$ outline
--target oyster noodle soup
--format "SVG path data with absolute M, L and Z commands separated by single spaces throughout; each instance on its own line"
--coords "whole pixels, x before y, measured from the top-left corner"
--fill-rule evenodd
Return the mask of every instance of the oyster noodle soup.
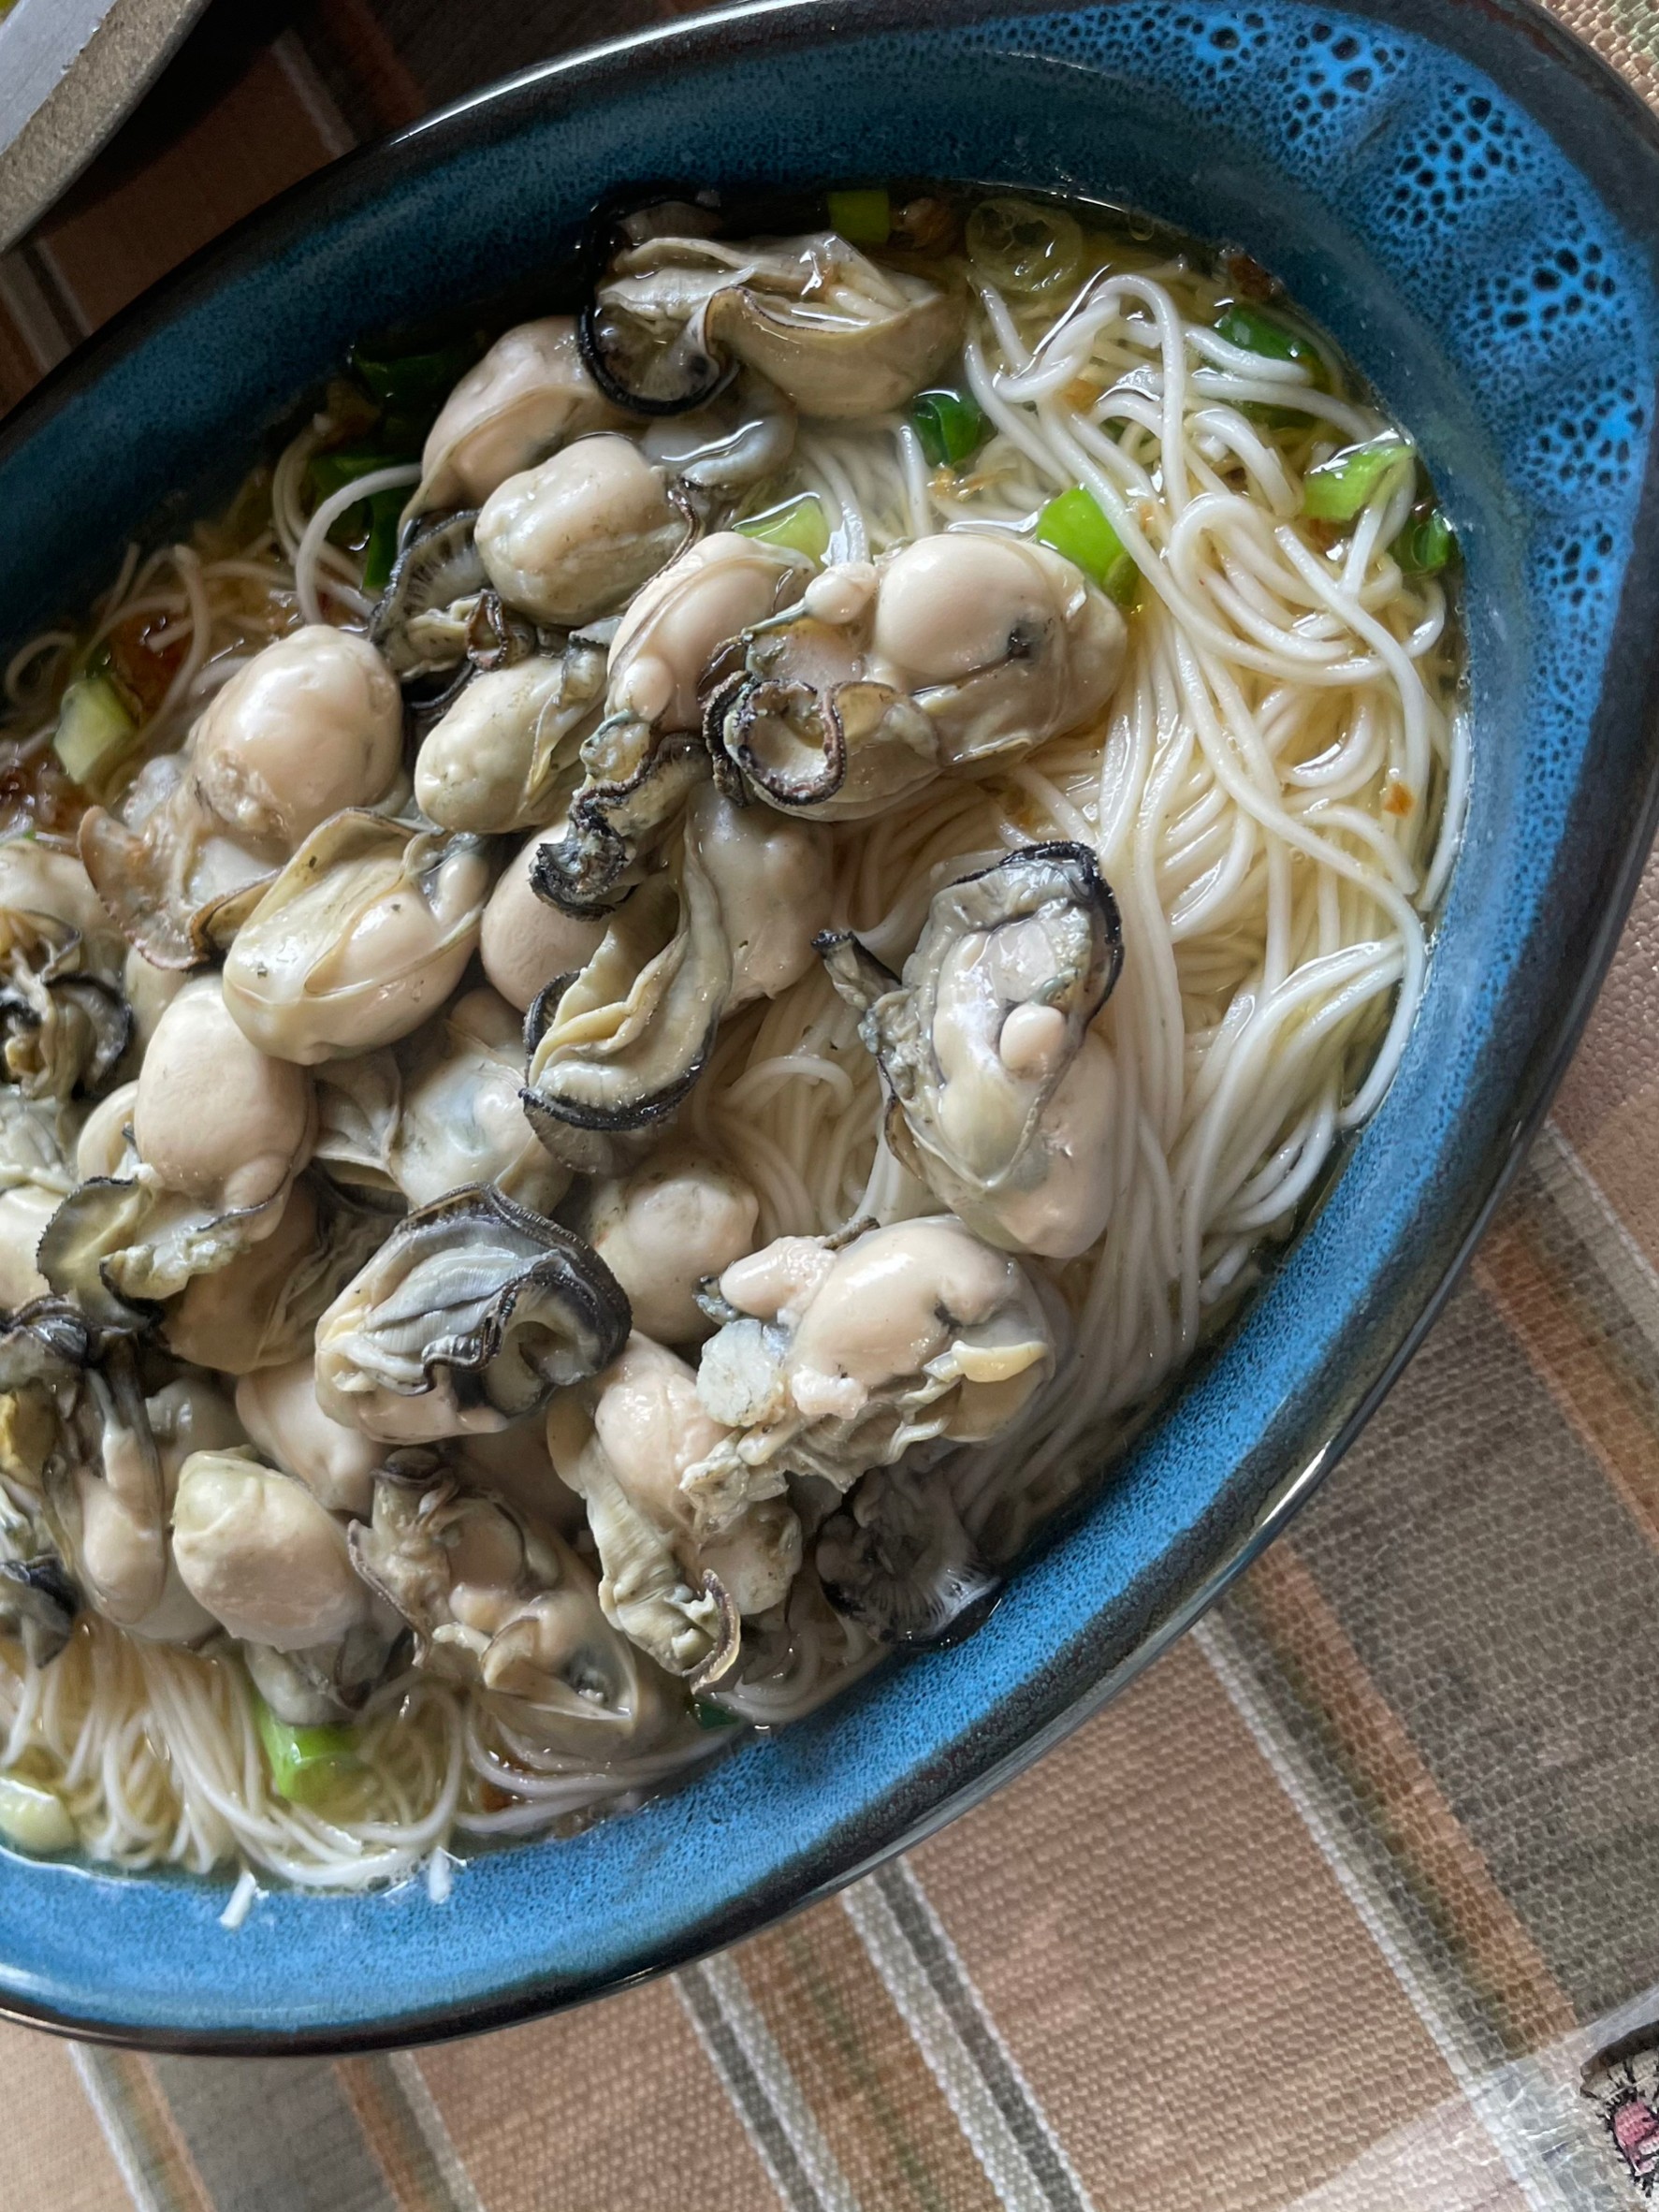
M 1016 1554 L 1245 1294 L 1390 1080 L 1422 987 L 1426 926 L 1452 866 L 1467 771 L 1454 539 L 1408 437 L 1260 267 L 1103 211 L 935 186 L 737 210 L 714 196 L 635 209 L 607 227 L 584 302 L 468 342 L 364 347 L 228 511 L 122 561 L 93 609 L 22 644 L 5 671 L 0 842 L 0 1832 L 22 1849 L 239 1873 L 229 1923 L 269 1877 L 325 1888 L 448 1877 L 455 1850 L 588 1822 L 834 1694 L 891 1652 L 971 1630 Z

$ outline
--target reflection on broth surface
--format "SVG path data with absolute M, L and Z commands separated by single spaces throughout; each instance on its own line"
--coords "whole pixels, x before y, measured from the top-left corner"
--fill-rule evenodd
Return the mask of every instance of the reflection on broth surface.
M 971 1630 L 1013 1557 L 1245 1295 L 1390 1083 L 1422 986 L 1426 926 L 1452 866 L 1467 771 L 1454 540 L 1407 436 L 1259 266 L 1108 211 L 935 186 L 723 207 L 715 196 L 631 210 L 607 228 L 582 306 L 459 343 L 365 347 L 230 509 L 174 544 L 130 548 L 95 608 L 11 656 L 0 738 L 4 1079 L 0 1085 L 0 1827 L 23 1847 L 242 1871 L 228 1919 L 267 1874 L 325 1888 L 447 1874 L 446 1846 L 584 1823 L 829 1696 L 889 1652 Z

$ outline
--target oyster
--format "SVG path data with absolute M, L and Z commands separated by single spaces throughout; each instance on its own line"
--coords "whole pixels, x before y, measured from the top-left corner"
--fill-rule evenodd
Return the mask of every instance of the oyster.
M 937 1440 L 982 1441 L 1004 1429 L 1055 1370 L 1052 1329 L 1037 1290 L 1015 1260 L 989 1247 L 952 1216 L 933 1216 L 849 1232 L 847 1239 L 783 1238 L 726 1270 L 720 1279 L 718 1307 L 724 1324 L 702 1350 L 696 1389 L 706 1411 L 729 1432 L 681 1480 L 703 1534 L 723 1532 L 756 1500 L 779 1495 L 790 1474 L 817 1476 L 843 1492 L 869 1467 L 894 1464 L 913 1446 Z
M 583 352 L 600 387 L 618 404 L 644 413 L 673 414 L 706 404 L 739 362 L 762 373 L 806 415 L 834 417 L 863 415 L 902 406 L 943 368 L 961 342 L 967 318 L 963 288 L 879 266 L 837 235 L 828 233 L 791 240 L 729 242 L 700 236 L 654 235 L 624 245 L 614 256 L 579 327 Z
M 709 784 L 693 795 L 687 812 L 687 836 L 715 888 L 734 966 L 728 1011 L 783 992 L 811 968 L 816 940 L 828 920 L 831 894 L 828 847 L 822 835 L 768 808 L 740 806 Z
M 1021 849 L 986 870 L 940 889 L 900 982 L 847 935 L 822 939 L 822 957 L 838 992 L 861 1014 L 860 1034 L 880 1065 L 890 1100 L 886 1140 L 895 1157 L 982 1236 L 999 1245 L 1066 1259 L 1089 1248 L 1105 1226 L 1114 1191 L 1106 1126 L 1114 1094 L 1110 1053 L 1089 1026 L 1115 983 L 1123 957 L 1117 905 L 1088 847 L 1057 841 Z
M 234 1637 L 286 1652 L 336 1645 L 355 1630 L 371 1623 L 377 1610 L 373 1594 L 354 1570 L 343 1527 L 299 1481 L 263 1464 L 251 1449 L 195 1450 L 182 1463 L 172 1515 L 174 1554 L 184 1583 L 200 1605 Z
M 489 1182 L 531 1210 L 549 1214 L 568 1186 L 570 1176 L 537 1142 L 519 1101 L 524 1057 L 520 1016 L 492 991 L 482 988 L 464 995 L 397 1048 L 326 1065 L 319 1077 L 320 1121 L 316 1157 L 337 1180 L 399 1193 L 413 1206 L 424 1205 L 465 1186 Z
M 578 1237 L 485 1187 L 457 1192 L 407 1216 L 323 1317 L 316 1336 L 317 1397 L 324 1413 L 389 1442 L 423 1442 L 502 1426 L 543 1404 L 553 1391 L 607 1365 L 625 1340 L 631 1321 L 626 1299 L 606 1267 Z
M 548 1410 L 548 1449 L 560 1477 L 584 1499 L 603 1570 L 599 1596 L 607 1619 L 668 1672 L 691 1677 L 700 1689 L 727 1675 L 737 1658 L 742 1616 L 761 1613 L 783 1601 L 801 1559 L 800 1524 L 786 1502 L 772 1498 L 749 1506 L 715 1537 L 700 1538 L 679 1478 L 722 1441 L 723 1433 L 699 1404 L 694 1373 L 686 1363 L 645 1336 L 634 1334 L 617 1361 L 582 1391 L 562 1394 Z
M 236 1388 L 236 1412 L 248 1436 L 267 1461 L 303 1482 L 327 1511 L 367 1517 L 371 1507 L 374 1472 L 386 1463 L 386 1449 L 357 1428 L 337 1421 L 323 1412 L 316 1396 L 314 1353 L 308 1347 L 287 1362 L 245 1373 Z
M 495 1496 L 464 1493 L 444 1476 L 424 1481 L 387 1471 L 376 1479 L 371 1521 L 353 1525 L 349 1540 L 359 1573 L 391 1604 L 415 1634 L 415 1664 L 429 1672 L 516 1702 L 540 1750 L 601 1765 L 611 1756 L 635 1752 L 674 1724 L 675 1709 L 663 1684 L 643 1666 L 602 1613 L 590 1573 L 559 1535 Z
M 270 1060 L 249 1044 L 226 1011 L 214 978 L 192 982 L 166 1010 L 144 1062 L 133 1099 L 131 1128 L 137 1152 L 132 1172 L 81 1183 L 60 1203 L 41 1237 L 36 1264 L 54 1292 L 73 1299 L 97 1328 L 128 1331 L 151 1319 L 153 1302 L 176 1295 L 193 1276 L 223 1268 L 278 1227 L 289 1188 L 310 1157 L 316 1128 L 312 1084 L 298 1069 Z M 200 1110 L 204 1097 L 214 1101 L 211 1114 Z
M 443 829 L 492 834 L 521 830 L 553 821 L 577 774 L 577 748 L 599 709 L 605 674 L 605 651 L 591 641 L 574 636 L 559 657 L 535 656 L 475 677 L 425 736 L 415 767 L 415 795 L 423 811 Z
M 313 624 L 278 639 L 259 652 L 217 693 L 193 730 L 183 751 L 147 763 L 124 801 L 124 820 L 95 807 L 81 819 L 79 846 L 86 872 L 125 937 L 159 968 L 184 968 L 199 965 L 229 940 L 267 879 L 329 815 L 382 798 L 400 772 L 402 721 L 399 691 L 379 654 L 364 638 Z
M 0 1085 L 0 1311 L 13 1311 L 46 1294 L 50 1287 L 37 1265 L 37 1248 L 48 1223 L 77 1183 L 75 1110 L 51 1099 L 29 1099 L 12 1085 Z
M 760 1201 L 750 1185 L 729 1165 L 686 1144 L 656 1151 L 625 1177 L 600 1182 L 592 1188 L 585 1228 L 589 1242 L 609 1267 L 630 1300 L 634 1324 L 643 1336 L 669 1346 L 695 1342 L 709 1333 L 712 1325 L 693 1295 L 699 1284 L 752 1250 Z
M 532 879 L 539 895 L 575 914 L 612 906 L 633 870 L 677 817 L 688 796 L 710 773 L 701 736 L 703 690 L 720 650 L 744 631 L 794 600 L 812 570 L 806 557 L 728 531 L 703 540 L 672 562 L 636 594 L 618 627 L 610 650 L 604 720 L 581 747 L 585 779 L 572 800 L 564 836 L 543 848 Z
M 335 816 L 309 837 L 247 916 L 223 970 L 224 1001 L 250 1041 L 277 1059 L 306 1065 L 389 1043 L 415 1029 L 453 991 L 473 951 L 492 873 L 486 849 L 476 837 L 416 831 L 372 813 L 347 811 Z
M 963 771 L 1026 750 L 1101 712 L 1121 673 L 1128 633 L 1113 604 L 1061 557 L 1002 531 L 963 531 L 928 538 L 872 563 L 851 561 L 824 571 L 808 585 L 797 607 L 752 627 L 745 636 L 741 666 L 710 692 L 705 726 L 711 750 L 747 790 L 774 805 L 831 821 L 866 819 L 916 791 L 942 771 Z
M 979 1624 L 995 1602 L 1000 1579 L 979 1554 L 960 1521 L 941 1471 L 894 1466 L 875 1469 L 865 1476 L 820 1531 L 814 1553 L 821 1584 L 833 1606 L 884 1643 L 910 1648 L 958 1638 Z
M 390 1232 L 398 1215 L 357 1203 L 323 1177 L 308 1173 L 294 1184 L 269 1233 L 238 1252 L 215 1272 L 196 1273 L 165 1307 L 159 1326 L 164 1342 L 177 1357 L 236 1377 L 286 1363 L 310 1347 L 319 1317 Z
M 453 387 L 425 443 L 420 483 L 410 502 L 411 514 L 442 507 L 480 505 L 498 486 L 575 436 L 622 426 L 627 418 L 596 386 L 581 357 L 574 318 L 557 315 L 511 327 Z
M 473 621 L 488 581 L 475 541 L 476 512 L 465 512 L 442 517 L 415 531 L 402 546 L 370 621 L 369 637 L 399 681 L 454 669 L 467 660 Z
M 531 1011 L 527 1034 L 531 1047 L 523 1103 L 537 1134 L 554 1156 L 578 1171 L 613 1171 L 620 1157 L 615 1139 L 660 1125 L 688 1091 L 704 1066 L 730 993 L 732 962 L 718 899 L 691 839 L 686 840 L 677 869 L 652 875 L 617 910 L 597 950 L 580 972 L 551 984 Z
M 531 879 L 544 840 L 539 834 L 528 839 L 502 872 L 485 909 L 480 929 L 479 956 L 487 977 L 501 996 L 522 1013 L 527 1012 L 549 982 L 586 966 L 603 938 L 610 917 L 607 910 L 574 916 L 536 895 Z M 555 842 L 563 833 L 560 826 L 547 833 Z
M 476 524 L 476 543 L 485 569 L 504 603 L 541 623 L 572 629 L 618 612 L 640 587 L 682 549 L 697 526 L 668 472 L 651 462 L 631 438 L 601 433 L 564 446 L 547 459 L 501 484 L 485 502 Z
M 654 419 L 642 434 L 641 446 L 648 458 L 665 467 L 697 510 L 711 509 L 779 473 L 791 458 L 796 437 L 796 413 L 774 384 L 746 369 L 707 403 L 694 412 Z
M 133 1013 L 115 985 L 87 967 L 85 942 L 77 931 L 50 918 L 0 906 L 0 1053 L 7 1077 L 25 1098 L 65 1100 L 79 1093 L 100 1093 L 125 1054 L 133 1033 Z
M 91 1605 L 116 1624 L 140 1634 L 167 1596 L 169 1565 L 167 1480 L 130 1344 L 114 1342 L 58 1394 L 51 1448 L 43 1474 L 44 1495 L 63 1537 L 62 1551 Z

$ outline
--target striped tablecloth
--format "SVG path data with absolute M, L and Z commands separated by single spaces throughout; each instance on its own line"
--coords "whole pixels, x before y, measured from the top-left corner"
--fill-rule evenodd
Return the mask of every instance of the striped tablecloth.
M 1221 1608 L 1122 1700 L 987 1805 L 843 1897 L 676 1978 L 554 2021 L 412 2057 L 264 2063 L 136 2058 L 0 2029 L 0 2212 L 643 2212 L 715 2203 L 727 2212 L 971 2212 L 998 2204 L 1042 2212 L 1593 2212 L 1638 2205 L 1659 2156 L 1659 870 L 1653 867 L 1575 1068 L 1522 1180 L 1426 1347 L 1327 1490 Z M 220 0 L 122 138 L 41 229 L 0 261 L 0 408 L 170 264 L 304 171 L 510 68 L 647 17 L 651 0 L 313 0 L 300 7 Z M 1569 0 L 1564 17 L 1659 104 L 1659 17 L 1650 0 Z

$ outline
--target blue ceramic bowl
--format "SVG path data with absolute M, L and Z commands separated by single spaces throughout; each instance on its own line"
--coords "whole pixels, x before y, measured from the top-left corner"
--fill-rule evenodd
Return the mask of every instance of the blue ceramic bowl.
M 782 0 L 626 42 L 523 77 L 327 174 L 211 252 L 88 348 L 0 434 L 0 639 L 101 581 L 120 535 L 181 489 L 193 498 L 240 471 L 261 432 L 365 330 L 523 281 L 565 254 L 598 192 L 663 174 L 733 182 L 936 173 L 1119 198 L 1255 252 L 1334 333 L 1419 440 L 1465 547 L 1477 734 L 1468 832 L 1405 1062 L 1325 1204 L 1244 1318 L 1092 1503 L 1020 1571 L 994 1617 L 961 1647 L 892 1666 L 779 1739 L 753 1742 L 692 1787 L 577 1839 L 488 1855 L 465 1868 L 442 1909 L 416 1891 L 362 1899 L 269 1897 L 234 1937 L 215 1927 L 223 1893 L 180 1878 L 130 1880 L 7 1857 L 0 1865 L 0 2005 L 20 2017 L 87 2033 L 193 2048 L 332 2047 L 413 2040 L 519 2018 L 686 1959 L 832 1887 L 971 1802 L 1081 1720 L 1185 1626 L 1332 1465 L 1425 1327 L 1550 1094 L 1612 947 L 1655 814 L 1659 495 L 1652 436 L 1659 345 L 1659 133 L 1634 98 L 1537 9 L 1516 0 L 1386 0 L 1336 11 L 1286 0 L 1127 0 L 1069 15 L 996 11 L 956 0 Z

